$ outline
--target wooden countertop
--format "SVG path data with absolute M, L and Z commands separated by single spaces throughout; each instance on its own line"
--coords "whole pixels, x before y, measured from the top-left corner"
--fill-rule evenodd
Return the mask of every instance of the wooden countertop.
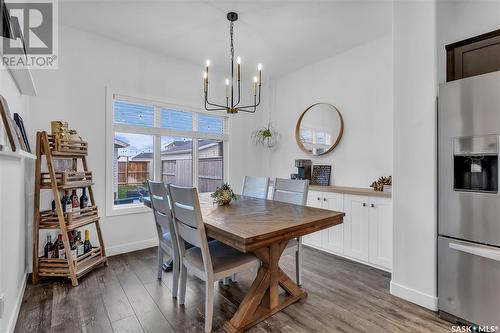
M 340 193 L 358 195 L 364 195 L 378 197 L 382 197 L 391 198 L 393 193 L 385 192 L 375 191 L 371 188 L 350 187 L 340 186 L 328 186 L 310 185 L 309 190 Z

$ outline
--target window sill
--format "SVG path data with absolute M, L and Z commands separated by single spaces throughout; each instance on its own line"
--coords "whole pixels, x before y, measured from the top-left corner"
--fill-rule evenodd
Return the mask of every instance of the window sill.
M 106 216 L 116 216 L 125 215 L 136 214 L 152 212 L 152 210 L 142 204 L 127 204 L 129 205 L 114 206 L 110 209 L 107 210 L 107 212 Z

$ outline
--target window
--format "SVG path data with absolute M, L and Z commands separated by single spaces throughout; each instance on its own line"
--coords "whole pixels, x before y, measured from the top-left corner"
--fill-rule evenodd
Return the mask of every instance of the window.
M 148 194 L 146 180 L 152 179 L 182 186 L 196 186 L 200 192 L 212 192 L 224 182 L 226 157 L 224 153 L 227 136 L 225 132 L 227 117 L 221 114 L 206 114 L 187 107 L 175 106 L 164 103 L 140 99 L 117 94 L 108 94 L 107 129 L 107 147 L 112 153 L 107 154 L 107 180 L 107 215 L 132 213 L 146 210 L 142 203 L 142 198 Z

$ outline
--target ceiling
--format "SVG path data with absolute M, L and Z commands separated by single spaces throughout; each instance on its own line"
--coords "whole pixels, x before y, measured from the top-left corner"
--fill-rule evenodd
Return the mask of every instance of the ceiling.
M 258 63 L 262 62 L 264 75 L 277 77 L 380 37 L 391 32 L 392 4 L 391 0 L 379 1 L 372 0 L 328 1 L 313 0 L 307 1 L 190 1 L 149 1 L 145 0 L 127 1 L 120 0 L 82 1 L 63 0 L 59 2 L 60 20 L 62 24 L 77 28 L 195 64 L 199 64 L 201 72 L 206 59 L 210 59 L 216 70 L 227 71 L 229 55 L 229 23 L 226 18 L 227 11 L 237 11 L 240 17 L 235 26 L 235 54 L 242 56 L 242 68 L 253 71 Z

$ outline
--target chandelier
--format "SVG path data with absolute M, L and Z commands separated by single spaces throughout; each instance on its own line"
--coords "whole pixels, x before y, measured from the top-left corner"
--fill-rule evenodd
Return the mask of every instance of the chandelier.
M 241 58 L 237 57 L 236 61 L 237 65 L 237 69 L 236 80 L 234 73 L 235 66 L 234 65 L 234 23 L 238 18 L 238 14 L 234 12 L 229 12 L 226 17 L 230 22 L 230 44 L 231 66 L 231 79 L 225 79 L 225 96 L 226 100 L 225 105 L 213 103 L 209 101 L 209 73 L 210 61 L 206 60 L 206 69 L 204 73 L 204 93 L 205 109 L 209 111 L 226 111 L 229 113 L 236 113 L 240 111 L 245 112 L 254 113 L 259 105 L 261 98 L 262 72 L 262 64 L 257 65 L 258 75 L 253 78 L 253 104 L 240 106 L 241 96 L 241 86 L 240 82 L 241 76 Z M 237 98 L 235 95 L 235 89 L 237 92 Z M 237 85 L 236 90 L 235 87 L 235 82 Z

